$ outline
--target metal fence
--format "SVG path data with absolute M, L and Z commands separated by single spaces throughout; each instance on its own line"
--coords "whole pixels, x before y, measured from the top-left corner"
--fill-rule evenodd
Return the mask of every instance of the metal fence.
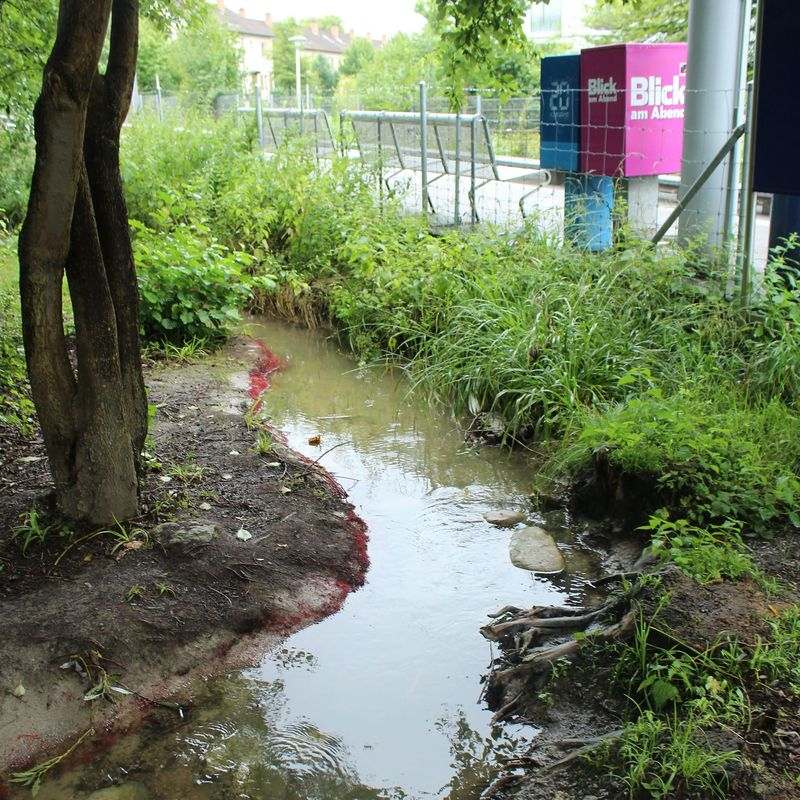
M 503 100 L 474 93 L 467 96 L 461 113 L 450 113 L 445 98 L 428 96 L 423 89 L 417 102 L 402 110 L 366 109 L 357 97 L 303 97 L 303 108 L 296 108 L 296 98 L 263 98 L 256 92 L 246 95 L 220 94 L 213 100 L 213 111 L 219 115 L 230 113 L 256 120 L 260 144 L 267 153 L 275 152 L 288 138 L 303 137 L 322 160 L 336 153 L 361 162 L 379 176 L 380 191 L 399 197 L 410 212 L 426 210 L 433 225 L 460 225 L 487 222 L 513 230 L 530 219 L 557 235 L 563 235 L 566 198 L 562 174 L 539 168 L 541 95 Z M 642 236 L 653 236 L 676 211 L 680 174 L 663 174 L 646 182 L 627 182 L 621 194 L 628 219 Z M 732 241 L 740 230 L 740 166 L 733 169 L 724 183 L 719 200 L 720 216 L 725 215 L 725 229 Z M 760 197 L 755 232 L 756 263 L 765 261 L 767 248 L 769 197 Z M 166 95 L 142 97 L 141 108 L 162 114 L 191 101 Z M 720 120 L 720 130 L 725 128 L 735 106 L 746 100 L 721 94 L 708 100 L 730 110 Z M 707 169 L 709 164 L 683 164 L 696 175 Z M 718 136 L 719 131 L 685 131 L 686 135 Z M 603 125 L 606 138 L 616 135 L 614 124 Z

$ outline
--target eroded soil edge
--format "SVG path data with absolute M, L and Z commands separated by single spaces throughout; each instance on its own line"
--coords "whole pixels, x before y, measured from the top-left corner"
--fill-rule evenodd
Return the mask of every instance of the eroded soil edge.
M 134 537 L 52 528 L 42 544 L 31 544 L 24 559 L 12 533 L 21 516 L 48 492 L 49 480 L 42 442 L 8 430 L 0 431 L 0 729 L 0 776 L 37 761 L 47 754 L 62 751 L 79 735 L 93 728 L 95 747 L 106 737 L 148 715 L 158 700 L 188 702 L 197 680 L 252 662 L 285 636 L 338 610 L 349 592 L 362 585 L 368 565 L 365 527 L 331 475 L 288 448 L 279 433 L 269 429 L 253 410 L 279 364 L 262 343 L 240 339 L 224 353 L 202 363 L 182 367 L 150 365 L 147 378 L 150 401 L 157 409 L 153 428 L 155 468 L 147 475 L 142 516 L 133 523 Z

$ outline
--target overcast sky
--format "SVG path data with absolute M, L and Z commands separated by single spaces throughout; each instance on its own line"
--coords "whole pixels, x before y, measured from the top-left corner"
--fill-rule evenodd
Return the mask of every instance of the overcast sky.
M 414 10 L 416 0 L 226 0 L 226 6 L 237 13 L 242 7 L 249 17 L 260 18 L 266 13 L 272 13 L 273 19 L 278 20 L 291 16 L 297 18 L 318 17 L 328 15 L 336 15 L 342 18 L 345 29 L 352 29 L 362 35 L 369 33 L 378 38 L 385 33 L 391 35 L 400 31 L 408 32 L 420 30 L 425 22 Z

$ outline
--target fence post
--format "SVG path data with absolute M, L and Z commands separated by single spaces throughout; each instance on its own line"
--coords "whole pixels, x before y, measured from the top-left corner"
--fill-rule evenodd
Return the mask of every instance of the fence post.
M 422 213 L 427 216 L 428 212 L 428 204 L 429 200 L 428 195 L 427 166 L 427 93 L 425 81 L 421 81 L 419 85 L 420 99 L 420 126 L 421 148 L 421 169 L 422 191 Z
M 263 116 L 262 112 L 261 91 L 258 83 L 254 81 L 254 102 L 258 137 L 260 149 L 264 149 L 265 144 L 264 137 Z
M 460 224 L 460 178 L 461 174 L 460 163 L 460 112 L 456 111 L 456 118 L 455 141 L 455 154 L 454 173 L 455 177 L 454 196 L 454 223 L 457 228 Z
M 162 94 L 159 76 L 157 73 L 155 76 L 156 100 L 157 111 L 158 117 L 160 122 L 163 122 Z
M 478 220 L 476 204 L 476 177 L 477 145 L 476 140 L 478 115 L 474 114 L 470 124 L 470 159 L 471 163 L 470 172 L 470 192 L 471 214 L 471 224 L 475 224 Z
M 377 140 L 378 162 L 378 174 L 379 196 L 379 205 L 381 213 L 383 212 L 383 191 L 382 168 L 382 160 L 383 156 L 382 151 L 382 119 L 379 117 L 377 121 Z

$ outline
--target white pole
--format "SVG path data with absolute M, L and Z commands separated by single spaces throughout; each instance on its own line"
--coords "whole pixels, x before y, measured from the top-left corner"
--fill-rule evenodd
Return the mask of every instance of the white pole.
M 299 44 L 295 43 L 295 69 L 296 91 L 296 97 L 297 109 L 301 111 L 302 103 L 301 70 L 301 57 Z
M 743 4 L 734 0 L 690 0 L 689 19 L 689 44 L 682 173 L 680 191 L 680 197 L 691 187 L 730 136 L 733 128 L 733 112 L 739 75 L 740 17 L 743 12 Z M 679 241 L 685 244 L 699 236 L 705 239 L 705 254 L 711 256 L 723 243 L 726 207 L 726 164 L 721 164 L 689 204 L 679 222 Z

